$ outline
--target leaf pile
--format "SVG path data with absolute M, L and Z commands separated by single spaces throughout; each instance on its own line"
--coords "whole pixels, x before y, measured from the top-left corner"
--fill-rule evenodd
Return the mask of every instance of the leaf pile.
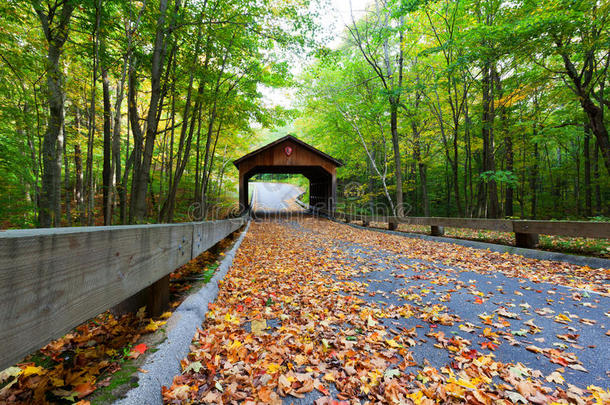
M 128 314 L 117 318 L 109 313 L 105 313 L 79 326 L 72 332 L 50 343 L 38 352 L 28 357 L 21 363 L 4 371 L 0 378 L 0 384 L 5 385 L 0 390 L 0 403 L 70 403 L 86 397 L 98 387 L 108 383 L 112 374 L 120 369 L 122 363 L 130 358 L 136 358 L 146 350 L 145 346 L 135 345 L 143 334 L 152 332 L 166 322 L 147 319 L 142 311 L 137 314 Z
M 500 270 L 513 277 L 529 274 L 533 280 L 542 277 L 569 285 L 585 284 L 603 292 L 608 292 L 594 272 L 575 269 L 580 276 L 576 278 L 557 270 L 550 264 L 474 250 L 453 252 L 454 246 L 401 238 L 311 219 L 302 221 L 298 226 L 274 223 L 253 223 L 235 259 L 234 265 L 221 285 L 217 302 L 211 305 L 205 322 L 194 338 L 188 358 L 182 360 L 183 373 L 175 377 L 172 386 L 161 389 L 166 404 L 199 402 L 210 403 L 281 404 L 283 399 L 302 398 L 314 404 L 347 403 L 431 404 L 436 402 L 484 404 L 535 403 L 603 403 L 610 400 L 610 393 L 592 384 L 585 390 L 571 384 L 565 385 L 561 367 L 547 376 L 519 362 L 500 362 L 493 353 L 506 341 L 511 345 L 520 345 L 511 331 L 513 323 L 524 321 L 509 305 L 480 315 L 481 325 L 465 322 L 444 303 L 451 300 L 451 292 L 441 294 L 414 283 L 428 278 L 428 265 L 415 265 L 417 272 L 411 277 L 407 271 L 393 273 L 396 286 L 391 292 L 373 290 L 365 278 L 375 273 L 383 264 L 365 256 L 366 250 L 346 252 L 332 246 L 338 241 L 357 241 L 360 245 L 398 251 L 434 262 L 457 264 L 484 273 Z M 540 354 L 558 365 L 581 367 L 575 355 L 560 348 L 540 349 Z M 431 339 L 435 349 L 447 353 L 450 359 L 437 368 L 432 364 L 442 357 L 418 360 L 420 347 Z M 457 282 L 450 271 L 438 272 L 430 281 L 439 288 Z M 474 286 L 461 283 L 474 298 L 474 305 L 486 305 L 489 297 Z M 541 328 L 527 320 L 516 336 L 535 333 Z M 547 269 L 543 274 L 531 272 L 530 266 Z M 391 305 L 381 304 L 377 299 L 393 298 Z M 446 328 L 456 328 L 461 334 L 447 333 Z M 399 321 L 413 321 L 409 328 Z M 407 288 L 399 287 L 403 278 Z M 439 303 L 430 299 L 439 295 Z

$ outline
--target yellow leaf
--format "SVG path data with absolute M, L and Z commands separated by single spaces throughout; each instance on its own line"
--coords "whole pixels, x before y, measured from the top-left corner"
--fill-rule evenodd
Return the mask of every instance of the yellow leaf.
M 457 381 L 457 384 L 465 388 L 473 389 L 477 387 L 471 382 L 467 380 L 461 379 Z
M 563 314 L 559 314 L 554 318 L 556 322 L 560 323 L 564 323 L 571 322 L 571 319 L 567 316 Z
M 254 335 L 263 335 L 266 328 L 267 328 L 267 324 L 265 319 L 261 319 L 263 320 L 252 320 L 251 323 L 251 330 Z
M 323 378 L 326 381 L 335 381 L 335 378 L 333 374 L 333 373 L 328 372 L 330 373 L 326 373 Z
M 24 369 L 23 370 L 22 375 L 26 377 L 32 375 L 39 375 L 43 373 L 44 371 L 45 370 L 41 367 L 37 366 L 28 366 Z
M 391 347 L 394 348 L 398 348 L 402 347 L 401 345 L 397 343 L 394 339 L 386 339 L 386 344 Z
M 267 373 L 269 374 L 273 374 L 279 371 L 281 367 L 279 364 L 275 363 L 270 363 L 267 367 Z
M 155 332 L 158 328 L 167 323 L 164 321 L 153 321 L 152 318 L 150 322 L 144 329 L 145 331 L 150 332 Z

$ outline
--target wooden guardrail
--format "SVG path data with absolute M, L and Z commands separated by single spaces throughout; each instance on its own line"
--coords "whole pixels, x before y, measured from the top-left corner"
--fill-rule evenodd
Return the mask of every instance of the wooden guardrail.
M 63 228 L 1 231 L 0 239 L 0 370 L 13 364 L 50 341 L 61 336 L 79 324 L 107 310 L 144 291 L 151 295 L 147 302 L 157 305 L 159 300 L 167 300 L 169 284 L 169 273 L 210 248 L 246 223 L 247 216 L 229 220 L 174 224 Z M 162 310 L 162 302 L 155 311 Z
M 533 248 L 538 244 L 539 234 L 578 237 L 603 238 L 610 238 L 610 223 L 605 222 L 575 221 L 548 221 L 463 218 L 427 217 L 417 217 L 373 216 L 348 214 L 336 211 L 334 218 L 345 222 L 362 221 L 364 226 L 368 226 L 372 222 L 387 223 L 390 230 L 396 230 L 399 223 L 414 225 L 431 226 L 431 234 L 435 236 L 443 236 L 445 227 L 489 230 L 515 233 L 516 246 L 520 247 Z

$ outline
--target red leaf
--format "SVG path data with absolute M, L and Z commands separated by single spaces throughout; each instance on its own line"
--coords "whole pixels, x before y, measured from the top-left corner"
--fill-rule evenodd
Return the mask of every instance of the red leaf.
M 137 345 L 133 348 L 133 350 L 138 352 L 141 354 L 143 354 L 148 348 L 146 344 L 142 343 Z
M 498 346 L 495 344 L 489 341 L 486 341 L 481 343 L 481 346 L 484 348 L 491 349 L 489 350 L 495 351 L 495 350 Z

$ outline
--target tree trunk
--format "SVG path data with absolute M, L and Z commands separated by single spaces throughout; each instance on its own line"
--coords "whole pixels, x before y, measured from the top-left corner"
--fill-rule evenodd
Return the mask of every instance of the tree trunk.
M 594 142 L 593 173 L 594 173 L 595 193 L 595 206 L 597 215 L 602 215 L 602 206 L 601 191 L 600 180 L 599 157 L 599 144 L 596 142 Z
M 102 186 L 103 196 L 103 207 L 104 225 L 111 225 L 112 221 L 112 211 L 111 192 L 113 175 L 112 170 L 112 140 L 111 117 L 111 106 L 109 82 L 107 69 L 102 64 L 101 69 L 102 76 L 103 98 L 103 169 L 102 176 L 103 182 Z
M 146 201 L 148 185 L 150 181 L 150 173 L 153 151 L 157 132 L 158 120 L 159 102 L 161 98 L 161 78 L 165 53 L 165 34 L 166 30 L 165 23 L 168 0 L 160 0 L 159 11 L 159 16 L 157 20 L 156 36 L 153 51 L 151 65 L 151 87 L 149 108 L 146 122 L 147 124 L 145 142 L 142 152 L 141 161 L 136 156 L 134 170 L 132 193 L 132 200 L 130 216 L 131 221 L 138 221 L 145 218 L 147 210 L 147 206 Z M 139 127 L 139 123 L 136 118 L 132 124 L 135 136 L 135 126 Z
M 47 72 L 48 102 L 49 108 L 48 125 L 44 135 L 42 147 L 43 165 L 42 182 L 39 215 L 39 227 L 60 226 L 60 219 L 57 214 L 61 212 L 60 187 L 60 178 L 56 177 L 61 173 L 60 155 L 58 148 L 60 141 L 63 137 L 64 107 L 63 75 L 59 63 L 63 44 L 58 44 L 53 38 L 49 43 L 46 62 Z
M 596 137 L 608 173 L 610 174 L 610 142 L 608 133 L 603 118 L 603 110 L 594 104 L 590 97 L 581 98 L 581 104 L 589 119 L 591 130 Z
M 66 152 L 66 143 L 64 139 L 63 146 L 64 173 L 65 204 L 65 209 L 67 225 L 70 226 L 72 225 L 71 200 L 70 185 L 70 176 L 68 156 Z M 65 126 L 63 131 L 65 134 Z
M 420 178 L 420 182 L 422 195 L 422 201 L 424 212 L 425 217 L 430 217 L 430 204 L 428 196 L 427 181 L 427 169 L 424 163 L 420 162 L 418 165 Z
M 539 154 L 538 147 L 537 143 L 534 143 L 534 163 L 530 173 L 531 198 L 531 212 L 530 216 L 532 220 L 537 218 L 537 190 L 538 170 L 538 166 Z M 534 123 L 534 137 L 536 134 L 536 128 Z
M 61 158 L 63 147 L 64 105 L 65 99 L 63 84 L 63 75 L 60 64 L 60 59 L 63 48 L 68 36 L 70 20 L 76 4 L 71 2 L 56 3 L 52 6 L 48 4 L 44 6 L 38 1 L 34 1 L 32 4 L 39 18 L 44 35 L 48 45 L 46 61 L 47 93 L 49 112 L 46 131 L 43 138 L 42 151 L 43 166 L 39 214 L 39 227 L 59 226 L 61 217 Z M 61 10 L 56 9 L 61 6 Z
M 403 216 L 403 198 L 402 175 L 400 149 L 397 118 L 397 107 L 395 103 L 391 103 L 390 118 L 392 143 L 394 159 L 396 183 L 396 212 L 392 215 Z
M 590 141 L 591 136 L 589 123 L 585 123 L 584 130 L 584 172 L 585 194 L 585 216 L 590 217 L 592 216 L 592 203 L 591 180 Z
M 84 201 L 83 176 L 82 160 L 80 144 L 76 143 L 74 147 L 75 176 L 75 198 L 78 210 L 80 224 L 85 225 L 86 223 Z
M 592 63 L 586 66 L 587 69 L 579 74 L 571 59 L 560 40 L 556 38 L 556 44 L 564 63 L 567 75 L 571 80 L 574 86 L 572 88 L 578 97 L 583 110 L 589 119 L 592 133 L 595 135 L 608 173 L 610 173 L 610 141 L 607 129 L 604 122 L 603 109 L 596 105 L 591 96 L 592 89 L 586 89 L 587 78 L 583 83 L 583 77 L 590 77 L 592 74 L 592 70 L 597 67 Z M 602 92 L 601 97 L 605 97 Z
M 187 98 L 187 104 L 185 107 L 185 114 L 179 144 L 178 157 L 173 181 L 171 183 L 167 198 L 164 203 L 159 216 L 166 222 L 172 222 L 173 220 L 177 190 L 181 179 L 189 159 L 193 136 L 196 122 L 201 120 L 196 120 L 195 116 L 201 113 L 201 104 L 197 101 L 195 104 L 189 126 L 188 115 L 190 100 L 190 90 Z M 203 93 L 203 84 L 201 84 L 197 96 L 198 100 Z M 188 135 L 185 139 L 187 128 L 188 127 Z
M 490 62 L 486 62 L 483 67 L 482 88 L 482 104 L 483 108 L 482 123 L 483 153 L 483 169 L 485 174 L 489 176 L 486 180 L 487 197 L 488 201 L 486 217 L 491 218 L 497 218 L 499 215 L 499 207 L 496 181 L 493 178 L 495 171 L 494 144 L 494 138 L 493 125 L 495 113 L 494 104 L 493 81 L 494 70 Z

